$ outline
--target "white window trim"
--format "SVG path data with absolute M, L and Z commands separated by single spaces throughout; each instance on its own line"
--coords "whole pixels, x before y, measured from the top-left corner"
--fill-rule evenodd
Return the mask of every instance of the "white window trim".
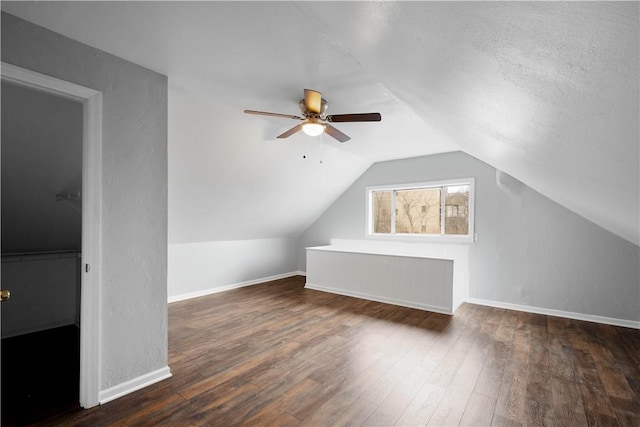
M 454 242 L 465 243 L 474 242 L 475 230 L 475 178 L 471 177 L 467 178 L 411 183 L 394 184 L 370 186 L 366 187 L 366 223 L 365 235 L 367 239 L 398 241 L 415 242 L 445 242 L 450 243 Z M 373 202 L 372 193 L 375 191 L 398 191 L 427 188 L 449 186 L 455 186 L 458 185 L 469 185 L 469 234 L 464 236 L 456 235 L 445 235 L 443 232 L 439 235 L 407 234 L 381 234 L 373 233 L 373 223 L 372 219 L 373 209 Z M 392 229 L 395 229 L 395 214 L 393 213 L 394 205 L 392 204 L 391 211 Z M 444 231 L 444 222 L 445 208 L 441 209 L 441 226 Z M 443 191 L 441 197 L 445 197 Z

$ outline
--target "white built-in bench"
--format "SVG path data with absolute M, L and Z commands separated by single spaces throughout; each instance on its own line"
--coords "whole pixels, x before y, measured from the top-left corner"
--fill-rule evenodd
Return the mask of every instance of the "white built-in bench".
M 465 301 L 468 291 L 468 244 L 412 243 L 363 240 L 332 239 L 329 246 L 307 247 L 307 269 L 306 287 L 312 289 L 415 308 L 442 313 L 451 314 Z

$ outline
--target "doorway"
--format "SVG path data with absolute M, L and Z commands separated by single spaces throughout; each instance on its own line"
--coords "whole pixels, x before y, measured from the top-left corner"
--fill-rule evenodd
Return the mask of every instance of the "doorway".
M 2 381 L 3 425 L 24 425 L 79 404 L 80 263 L 82 222 L 81 196 L 82 192 L 82 144 L 83 108 L 82 103 L 2 81 L 2 148 L 1 164 L 2 270 L 4 282 L 10 285 L 14 297 L 2 306 Z
M 70 186 L 54 192 L 52 196 L 60 206 L 81 213 L 80 252 L 74 254 L 75 250 L 53 249 L 37 250 L 38 254 L 30 254 L 40 258 L 56 257 L 59 263 L 62 258 L 72 259 L 66 265 L 75 264 L 73 271 L 77 275 L 74 320 L 72 326 L 81 325 L 79 336 L 79 382 L 75 386 L 80 406 L 87 408 L 97 405 L 100 391 L 100 368 L 99 364 L 100 344 L 100 308 L 101 212 L 101 186 L 102 96 L 100 92 L 2 62 L 1 67 L 2 82 L 61 98 L 66 102 L 79 103 L 81 111 L 81 171 L 79 180 L 75 178 L 69 180 Z M 5 271 L 1 271 L 3 288 L 11 290 L 11 283 L 6 281 L 10 278 Z M 72 183 L 80 183 L 82 190 L 71 190 Z M 55 273 L 47 273 L 58 277 L 60 272 L 54 269 Z M 68 317 L 63 316 L 63 323 L 68 323 Z M 49 369 L 57 368 L 49 362 Z M 38 156 L 39 152 L 32 152 L 32 156 Z M 1 400 L 8 391 L 3 391 Z M 11 300 L 4 303 L 5 307 Z M 60 338 L 54 338 L 54 343 Z M 20 256 L 18 252 L 13 255 Z

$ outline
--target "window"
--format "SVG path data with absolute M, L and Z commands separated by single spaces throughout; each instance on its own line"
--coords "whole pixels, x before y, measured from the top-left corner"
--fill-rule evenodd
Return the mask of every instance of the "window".
M 473 224 L 474 178 L 461 180 L 389 186 L 367 187 L 368 207 L 367 235 L 374 237 L 387 238 L 405 237 L 411 239 L 421 238 L 425 239 L 473 241 Z

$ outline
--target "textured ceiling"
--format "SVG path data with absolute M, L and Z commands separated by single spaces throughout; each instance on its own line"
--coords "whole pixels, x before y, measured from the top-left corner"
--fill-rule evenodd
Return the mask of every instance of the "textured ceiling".
M 576 213 L 636 244 L 640 243 L 639 108 L 639 2 L 343 2 L 1 2 L 4 11 L 169 76 L 170 194 L 170 242 L 276 237 L 300 233 L 374 161 L 462 150 L 509 174 Z M 353 140 L 341 145 L 327 137 L 315 139 L 299 135 L 284 141 L 273 138 L 296 123 L 287 120 L 243 115 L 243 108 L 298 114 L 297 103 L 305 87 L 321 90 L 329 102 L 329 113 L 380 111 L 384 119 L 379 123 L 339 125 Z M 260 208 L 259 212 L 247 212 L 247 200 Z M 229 211 L 220 213 L 219 200 L 224 200 Z

